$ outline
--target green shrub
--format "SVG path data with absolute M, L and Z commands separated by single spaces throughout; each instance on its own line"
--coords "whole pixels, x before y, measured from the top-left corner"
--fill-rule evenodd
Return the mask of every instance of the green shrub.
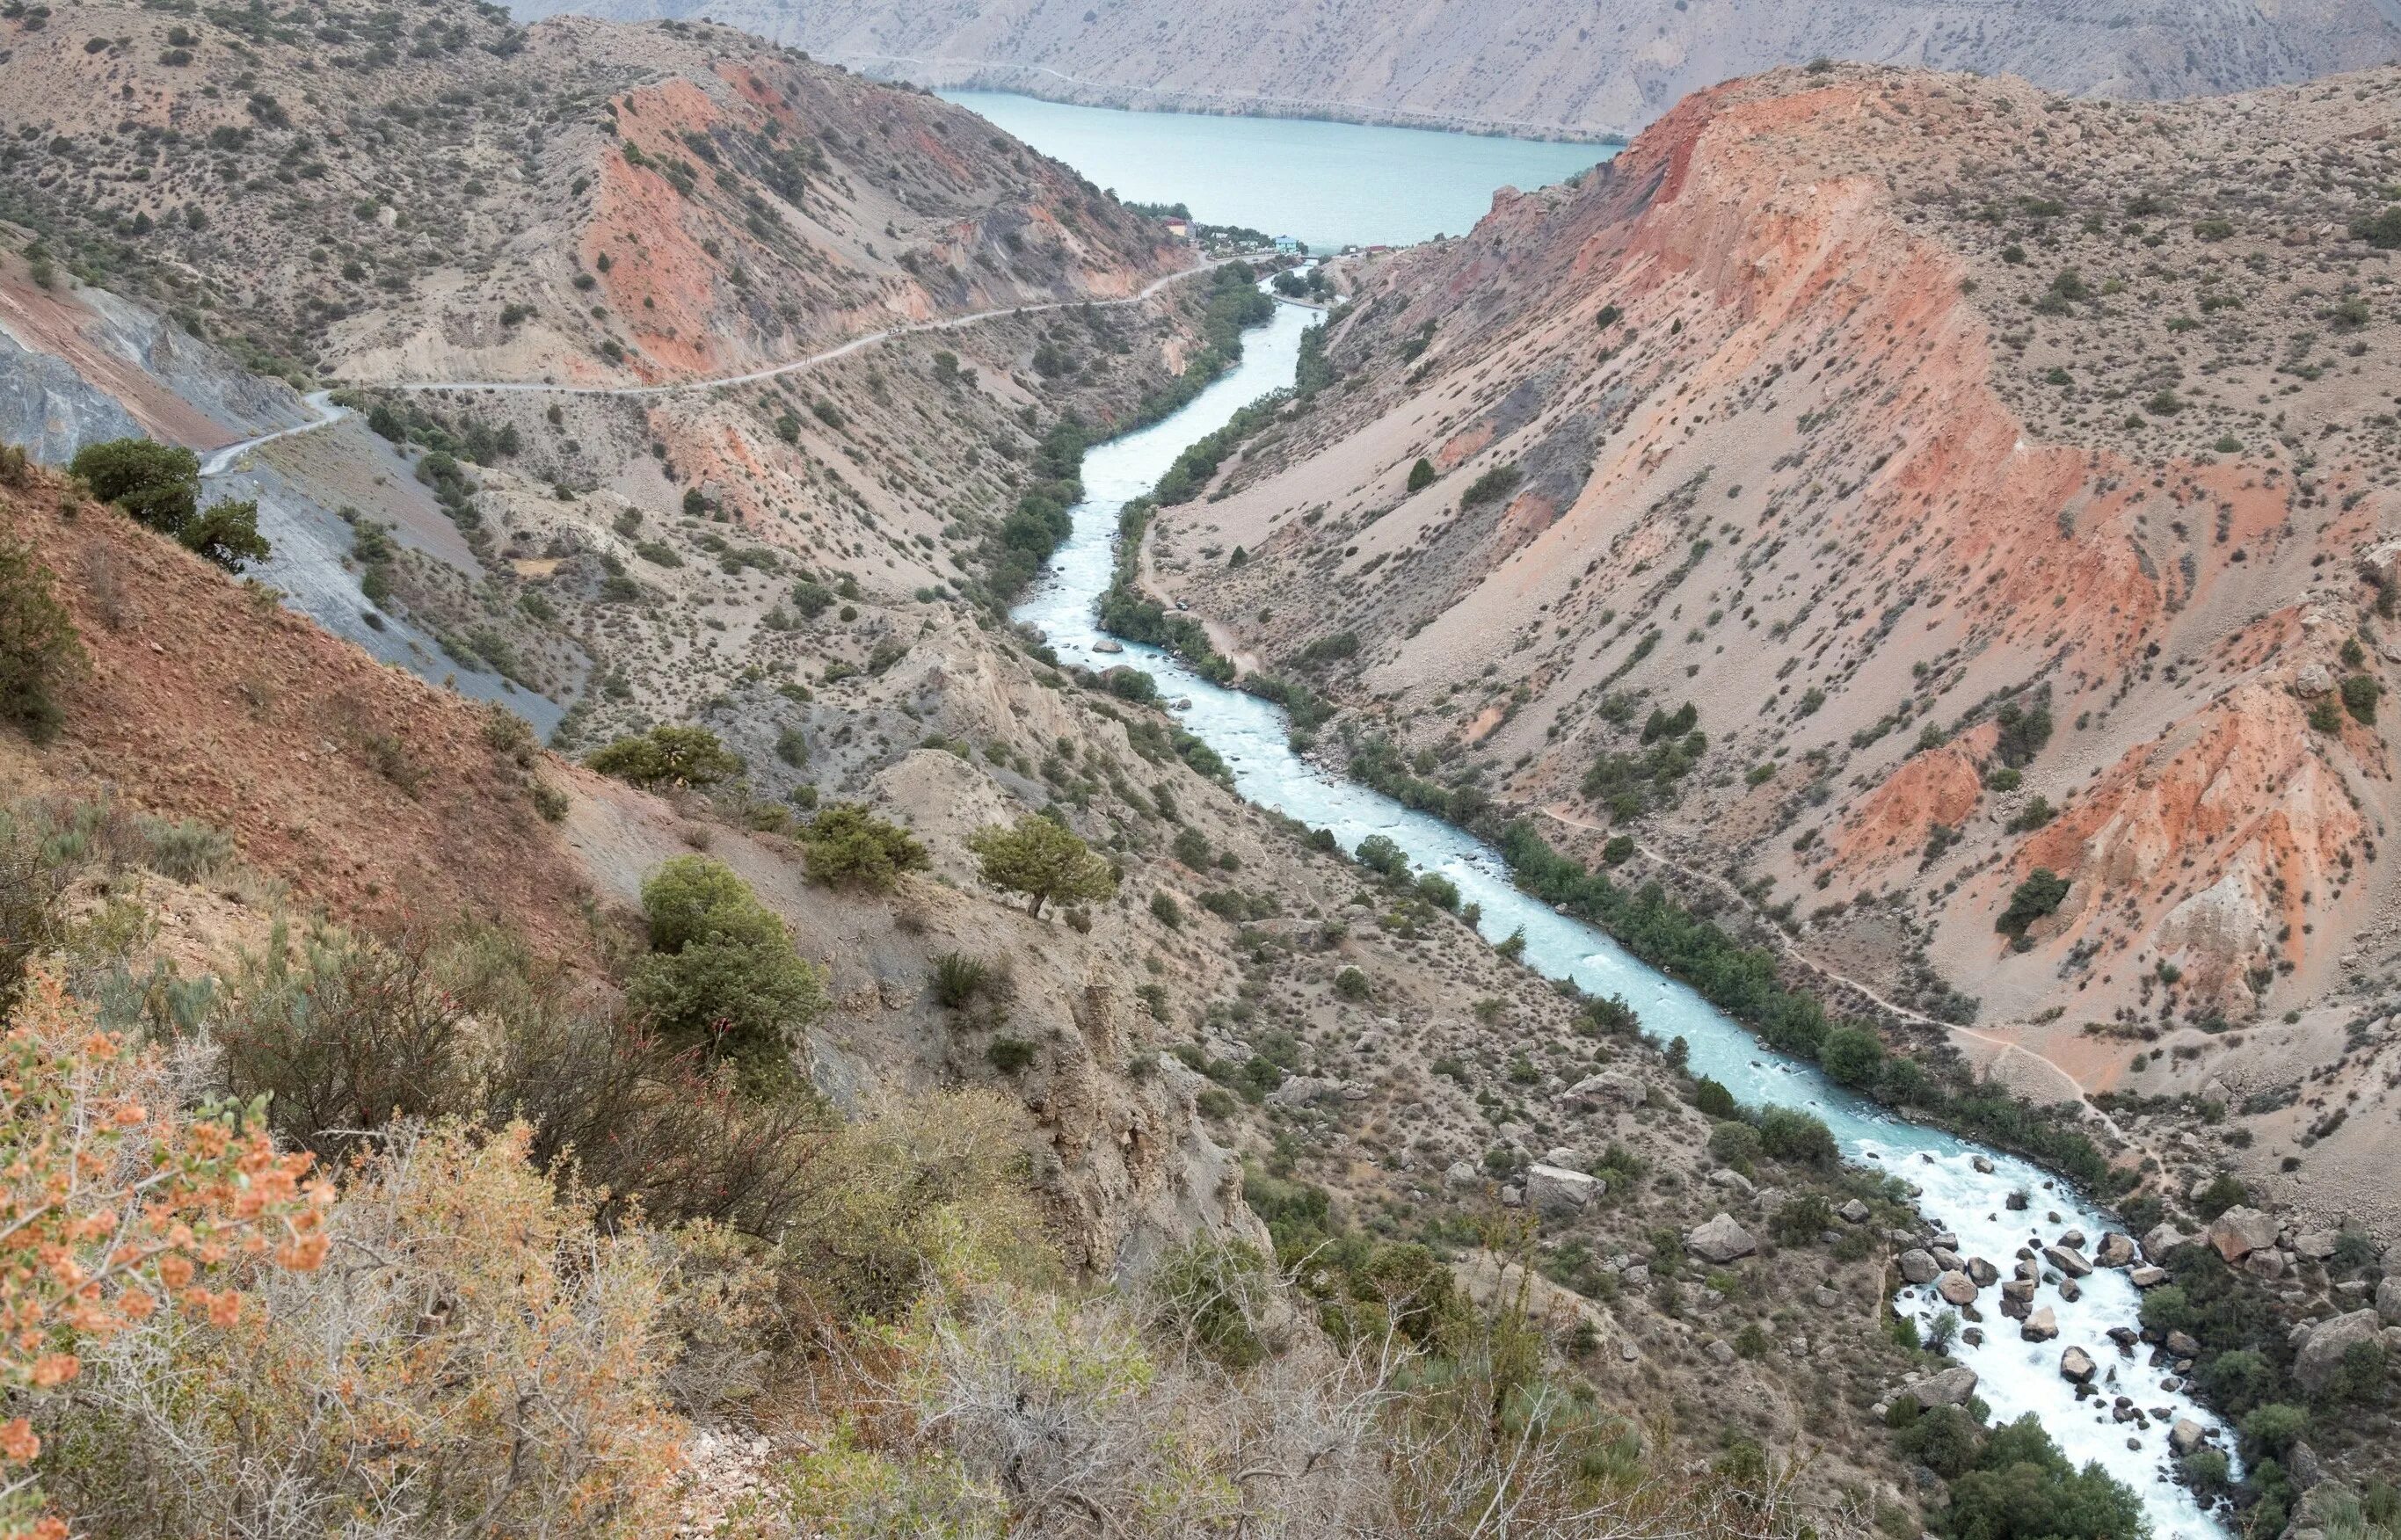
M 1691 1098 L 1692 1104 L 1705 1114 L 1716 1119 L 1730 1120 L 1737 1116 L 1739 1109 L 1735 1097 L 1722 1083 L 1705 1076 L 1694 1080 Z
M 821 972 L 800 957 L 784 924 L 730 868 L 703 856 L 682 856 L 667 861 L 642 887 L 652 950 L 637 966 L 627 993 L 628 1002 L 669 1041 L 700 1047 L 734 1064 L 747 1088 L 761 1094 L 789 1083 L 789 1037 L 821 1015 L 826 1003 Z
M 987 1048 L 987 1057 L 992 1066 L 1001 1073 L 1013 1076 L 1033 1064 L 1038 1054 L 1036 1044 L 1020 1039 L 1002 1037 L 995 1040 Z
M 937 954 L 930 977 L 933 992 L 940 1004 L 952 1009 L 963 1008 L 978 997 L 996 991 L 1002 975 L 988 961 L 966 954 L 954 951 Z
M 53 735 L 64 718 L 57 694 L 89 666 L 68 610 L 54 596 L 51 575 L 32 547 L 0 536 L 0 717 L 39 743 Z
M 1837 1028 L 1830 1030 L 1819 1045 L 1818 1057 L 1829 1076 L 1840 1084 L 1856 1089 L 1873 1085 L 1886 1063 L 1883 1044 L 1873 1031 L 1859 1028 Z
M 1471 484 L 1461 497 L 1461 508 L 1472 508 L 1505 497 L 1516 488 L 1524 479 L 1524 472 L 1515 463 L 1492 467 Z
M 1412 466 L 1406 480 L 1406 489 L 1408 493 L 1415 494 L 1433 484 L 1437 478 L 1437 472 L 1430 458 L 1420 457 Z
M 1149 1281 L 1153 1324 L 1187 1342 L 1215 1363 L 1228 1370 L 1251 1369 L 1265 1361 L 1271 1352 L 1266 1323 L 1281 1306 L 1268 1261 L 1247 1243 L 1194 1240 L 1164 1257 Z
M 591 770 L 648 788 L 668 785 L 700 787 L 715 784 L 741 772 L 744 762 L 712 732 L 700 727 L 659 726 L 641 735 L 622 738 L 593 753 L 584 762 Z
M 1364 972 L 1353 966 L 1346 966 L 1338 972 L 1333 982 L 1334 992 L 1341 999 L 1353 1002 L 1365 1002 L 1371 995 L 1369 980 Z
M 928 869 L 931 858 L 924 846 L 900 826 L 872 816 L 862 805 L 841 802 L 821 810 L 803 830 L 801 840 L 811 878 L 830 885 L 861 887 L 876 891 L 889 891 L 904 873 Z
M 2046 868 L 2037 868 L 2013 890 L 2010 903 L 1996 922 L 1996 930 L 2015 939 L 2022 939 L 2034 921 L 2056 912 L 2071 887 L 2067 879 Z
M 1154 893 L 1149 904 L 1149 909 L 1154 918 L 1171 929 L 1180 929 L 1183 920 L 1183 912 L 1179 904 L 1172 894 L 1162 890 Z
M 232 837 L 198 820 L 170 820 L 145 816 L 139 820 L 139 827 L 147 850 L 145 864 L 159 874 L 183 882 L 199 882 L 222 868 L 234 855 Z
M 2345 709 L 2360 723 L 2372 725 L 2376 719 L 2376 708 L 2381 687 L 2375 677 L 2362 673 L 2345 676 L 2340 682 L 2339 692 Z
M 1751 1170 L 1763 1149 L 1759 1132 L 1747 1123 L 1731 1120 L 1719 1122 L 1711 1131 L 1707 1146 L 1708 1154 L 1722 1165 L 1747 1173 Z
M 1838 1151 L 1827 1124 L 1811 1114 L 1789 1108 L 1773 1107 L 1763 1110 L 1757 1124 L 1763 1152 L 1771 1158 L 1792 1164 L 1832 1168 L 1838 1161 Z

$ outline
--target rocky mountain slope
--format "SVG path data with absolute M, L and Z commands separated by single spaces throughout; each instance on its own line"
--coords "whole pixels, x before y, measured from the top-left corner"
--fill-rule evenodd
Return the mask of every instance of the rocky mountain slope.
M 1731 77 L 1821 57 L 2019 75 L 2061 91 L 2117 98 L 2166 98 L 2240 89 L 2391 61 L 2401 46 L 2401 13 L 2387 0 L 2312 0 L 2298 5 L 2243 0 L 2149 1 L 2104 8 L 2064 3 L 1895 3 L 1891 0 L 1614 0 L 1575 7 L 1550 0 L 1396 8 L 1372 0 L 1311 0 L 1294 6 L 1220 0 L 1199 6 L 1134 0 L 1095 7 L 1078 0 L 986 0 L 967 7 L 912 0 L 839 0 L 797 7 L 736 0 L 596 0 L 578 6 L 537 0 L 515 7 L 521 17 L 570 9 L 625 20 L 705 15 L 869 73 L 936 86 L 976 86 L 1103 105 L 1347 118 L 1518 132 L 1633 133 L 1687 93 Z
M 108 3 L 0 20 L 0 99 L 18 132 L 0 158 L 0 212 L 34 237 L 42 266 L 111 290 L 291 378 L 652 381 L 738 372 L 892 322 L 1036 301 L 1124 295 L 1185 261 L 1159 230 L 964 113 L 923 95 L 876 87 L 728 31 L 682 25 L 630 30 L 569 18 L 520 29 L 498 7 L 444 1 L 368 14 L 309 8 L 203 14 Z
M 1783 72 L 1693 98 L 1581 186 L 1502 199 L 1473 236 L 1350 269 L 1356 295 L 1331 331 L 1340 385 L 1285 409 L 1205 492 L 1157 522 L 1152 580 L 1214 620 L 1223 648 L 1343 708 L 1317 737 L 1359 770 L 1438 807 L 1525 810 L 1554 841 L 1760 919 L 1817 987 L 2042 1097 L 2105 1093 L 2150 1137 L 2179 1183 L 2224 1167 L 2319 1220 L 2401 1229 L 2380 1170 L 2390 1156 L 2397 1036 L 2384 1001 L 2397 961 L 2388 681 L 2400 431 L 2400 157 L 2389 134 L 2401 80 L 2389 71 L 2198 103 L 2137 107 L 2068 100 L 2010 82 L 1839 67 Z

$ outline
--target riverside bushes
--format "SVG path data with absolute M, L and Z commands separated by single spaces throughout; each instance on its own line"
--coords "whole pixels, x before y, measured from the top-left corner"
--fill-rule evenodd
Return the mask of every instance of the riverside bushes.
M 1529 825 L 1519 821 L 1502 832 L 1499 842 L 1518 887 L 1601 928 L 1641 960 L 1683 981 L 1778 1051 L 1817 1060 L 1838 1028 L 1817 998 L 1781 984 L 1777 954 L 1765 947 L 1745 947 L 1715 923 L 1687 910 L 1654 881 L 1628 889 L 1554 851 Z M 1864 1047 L 1848 1037 L 1833 1037 L 1839 1072 L 1859 1077 L 1854 1087 L 1886 1105 L 1902 1106 L 2038 1160 L 2104 1197 L 2122 1189 L 2131 1178 L 2112 1166 L 2091 1140 L 2040 1110 L 1985 1084 L 1945 1081 L 1905 1054 L 1885 1054 L 1871 1071 Z

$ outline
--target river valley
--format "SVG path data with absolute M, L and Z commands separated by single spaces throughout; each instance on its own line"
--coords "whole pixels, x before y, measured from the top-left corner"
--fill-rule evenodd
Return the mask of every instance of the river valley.
M 1091 450 L 1083 467 L 1086 499 L 1073 511 L 1074 529 L 1015 618 L 1042 631 L 1063 661 L 1097 669 L 1126 662 L 1151 673 L 1187 727 L 1225 758 L 1242 795 L 1336 836 L 1346 850 L 1379 833 L 1395 840 L 1418 866 L 1447 876 L 1481 912 L 1479 931 L 1495 943 L 1522 930 L 1526 965 L 1598 995 L 1620 995 L 1638 1011 L 1648 1036 L 1686 1041 L 1693 1072 L 1718 1080 L 1747 1104 L 1804 1107 L 1827 1122 L 1845 1156 L 1909 1182 L 1928 1224 L 1956 1236 L 1958 1254 L 2007 1269 L 2074 1230 L 2095 1241 L 2113 1220 L 2029 1162 L 1900 1120 L 1830 1083 L 1815 1067 L 1778 1056 L 1692 990 L 1633 959 L 1603 934 L 1516 890 L 1498 852 L 1462 831 L 1314 766 L 1289 748 L 1282 709 L 1260 698 L 1214 685 L 1159 648 L 1109 639 L 1098 627 L 1095 606 L 1110 581 L 1119 509 L 1149 489 L 1186 446 L 1226 423 L 1242 405 L 1291 383 L 1310 310 L 1282 305 L 1272 320 L 1248 334 L 1242 362 L 1171 418 Z M 2080 1298 L 2068 1300 L 2049 1270 L 2035 1302 L 2056 1315 L 2056 1342 L 2023 1342 L 2015 1322 L 1986 1313 L 1982 1342 L 1952 1349 L 1979 1377 L 1978 1394 L 2000 1422 L 2033 1412 L 2071 1460 L 2097 1462 L 2141 1495 L 2159 1540 L 2224 1533 L 2170 1472 L 2167 1431 L 2175 1419 L 2190 1419 L 2230 1444 L 2214 1416 L 2168 1385 L 2174 1374 L 2146 1345 L 2119 1350 L 2106 1333 L 2134 1324 L 2139 1295 L 2125 1271 L 2104 1268 L 2079 1281 Z M 1948 1307 L 1928 1286 L 1903 1288 L 1898 1304 L 1926 1328 Z M 2063 1351 L 2082 1346 L 2100 1368 L 2085 1397 L 2060 1373 Z M 2142 1412 L 2142 1422 L 2116 1420 L 2111 1404 L 2121 1395 Z M 2005 1206 L 2016 1190 L 2031 1197 L 2024 1213 Z

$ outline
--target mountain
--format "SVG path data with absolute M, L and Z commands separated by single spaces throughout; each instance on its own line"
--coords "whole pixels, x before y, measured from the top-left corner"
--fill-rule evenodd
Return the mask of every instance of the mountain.
M 1261 417 L 1153 528 L 1148 583 L 1209 620 L 1216 647 L 1332 713 L 1307 736 L 1351 772 L 1455 817 L 1527 817 L 1548 841 L 1731 918 L 1851 1008 L 2045 1099 L 2068 1095 L 2165 1121 L 2171 1189 L 2225 1169 L 2319 1223 L 2401 1227 L 2380 1171 L 2390 1158 L 2396 1036 L 2380 1002 L 2401 953 L 2393 865 L 2392 616 L 2401 526 L 2401 307 L 2391 254 L 2401 243 L 2400 75 L 2391 70 L 2175 105 L 2079 102 L 2011 82 L 1832 65 L 1781 72 L 1696 95 L 1578 185 L 1502 198 L 1471 237 L 1338 266 L 1351 295 L 1328 330 L 1333 382 Z
M 1438 886 L 1367 865 L 1253 805 L 1138 672 L 1067 670 L 1004 611 L 1060 538 L 1087 443 L 1170 411 L 1232 361 L 1257 274 L 1204 269 L 1163 227 L 923 92 L 862 81 L 717 28 L 556 20 L 520 30 L 484 6 L 181 7 L 167 1 L 9 14 L 0 87 L 24 128 L 0 160 L 0 1008 L 9 1028 L 13 1317 L 0 1525 L 48 1517 L 91 1535 L 769 1533 L 1378 1533 L 1611 1522 L 1634 1534 L 1848 1533 L 1927 1502 L 1872 1408 L 1939 1369 L 1889 1331 L 1883 1297 L 1889 1233 L 1934 1235 L 1885 1177 L 1840 1167 L 1809 1118 L 1753 1126 L 1607 1002 L 1576 1001 L 1484 942 Z M 252 502 L 270 554 L 206 559 L 158 528 L 178 507 Z M 79 451 L 151 468 L 124 488 Z
M 799 7 L 736 0 L 599 0 L 579 7 L 532 0 L 520 16 L 572 9 L 625 20 L 703 15 L 873 75 L 940 87 L 978 87 L 1107 106 L 1329 117 L 1515 132 L 1633 133 L 1687 93 L 1727 78 L 1822 57 L 2022 76 L 2059 91 L 2124 99 L 2172 98 L 2289 82 L 2393 61 L 2401 48 L 2401 8 L 2388 0 L 2140 0 L 2103 8 L 2054 0 L 1606 0 L 1597 5 L 1542 0 L 1394 7 L 1379 0 L 1307 0 L 1287 6 L 1221 0 L 1195 6 L 1155 0 L 980 0 L 971 6 L 912 0 L 819 0 Z

